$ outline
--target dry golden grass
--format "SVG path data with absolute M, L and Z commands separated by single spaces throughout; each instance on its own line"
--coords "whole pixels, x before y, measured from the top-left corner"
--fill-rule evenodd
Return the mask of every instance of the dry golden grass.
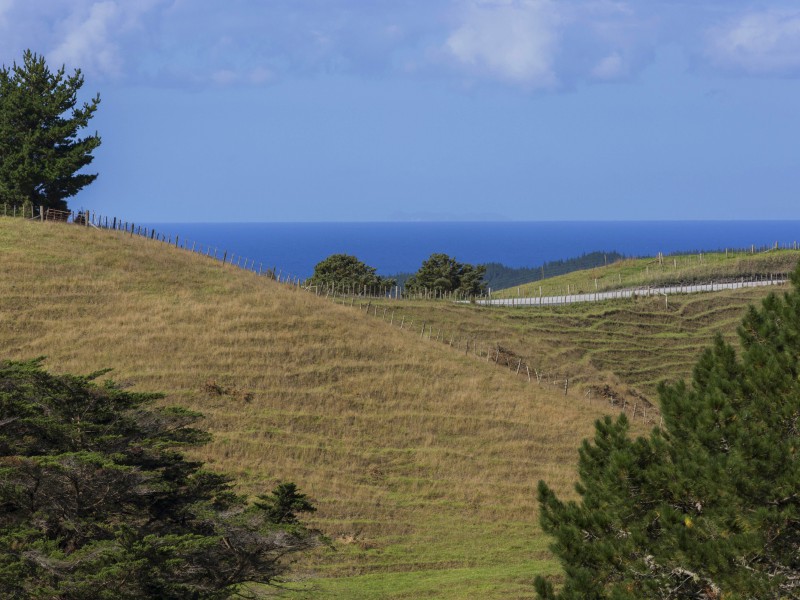
M 687 380 L 700 355 L 718 333 L 735 344 L 739 342 L 735 331 L 748 305 L 759 303 L 768 293 L 785 291 L 785 285 L 707 293 L 670 296 L 668 306 L 662 298 L 639 298 L 549 307 L 488 307 L 442 302 L 372 302 L 378 306 L 378 319 L 382 319 L 385 307 L 395 321 L 402 320 L 419 334 L 421 322 L 449 348 L 451 342 L 463 352 L 486 354 L 491 361 L 499 344 L 517 358 L 511 361 L 510 369 L 514 372 L 517 359 L 529 367 L 534 378 L 537 372 L 545 383 L 562 389 L 566 379 L 577 396 L 597 401 L 614 399 L 615 406 L 624 405 L 629 415 L 645 401 L 657 405 L 657 387 L 660 381 Z M 657 413 L 652 411 L 647 414 L 658 422 Z M 527 376 L 523 367 L 521 378 Z
M 531 597 L 534 572 L 557 572 L 537 524 L 536 481 L 544 478 L 561 496 L 571 496 L 579 441 L 592 433 L 593 422 L 607 407 L 545 386 L 534 385 L 474 355 L 431 341 L 363 312 L 163 244 L 115 232 L 0 218 L 0 339 L 2 358 L 21 359 L 46 354 L 48 368 L 60 372 L 88 372 L 112 366 L 114 378 L 142 390 L 166 392 L 166 401 L 202 411 L 215 441 L 195 453 L 212 467 L 234 475 L 243 491 L 254 494 L 269 490 L 278 480 L 294 480 L 319 506 L 312 523 L 333 539 L 337 552 L 323 552 L 302 566 L 317 578 L 313 597 Z M 485 328 L 494 327 L 492 312 Z

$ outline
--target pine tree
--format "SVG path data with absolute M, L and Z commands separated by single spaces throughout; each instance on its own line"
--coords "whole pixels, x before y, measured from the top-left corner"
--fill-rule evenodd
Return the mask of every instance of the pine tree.
M 361 261 L 355 256 L 344 254 L 333 254 L 317 264 L 314 269 L 314 275 L 305 283 L 310 286 L 318 286 L 325 289 L 352 290 L 359 292 L 366 287 L 372 294 L 381 289 L 387 289 L 397 284 L 396 280 L 379 276 L 374 268 Z
M 286 557 L 318 545 L 320 537 L 297 522 L 282 524 L 267 510 L 232 492 L 229 478 L 203 469 L 202 463 L 185 459 L 180 450 L 209 440 L 208 433 L 191 426 L 200 415 L 180 408 L 157 409 L 150 406 L 159 395 L 127 392 L 110 383 L 102 386 L 91 383 L 100 373 L 87 376 L 51 375 L 42 369 L 39 361 L 0 363 L 0 598 L 136 599 L 140 598 L 214 600 L 234 597 L 255 585 L 279 582 L 287 571 Z
M 551 583 L 538 576 L 535 585 L 541 598 L 581 599 L 672 598 L 679 599 L 800 598 L 800 430 L 800 268 L 792 275 L 793 290 L 781 297 L 772 293 L 758 310 L 751 307 L 739 328 L 741 355 L 719 337 L 696 363 L 691 384 L 663 385 L 659 388 L 664 427 L 643 438 L 630 439 L 625 415 L 613 421 L 609 416 L 597 423 L 594 442 L 585 442 L 579 452 L 579 502 L 561 502 L 543 481 L 538 484 L 542 529 L 556 538 L 552 548 L 564 566 L 565 582 L 557 594 Z
M 296 484 L 289 482 L 279 483 L 270 495 L 261 495 L 255 503 L 259 508 L 265 510 L 270 521 L 277 524 L 298 524 L 297 512 L 315 512 L 316 509 L 306 496 L 298 491 Z
M 440 293 L 449 292 L 455 292 L 463 296 L 475 296 L 485 291 L 486 287 L 483 277 L 486 272 L 486 267 L 481 265 L 476 266 L 466 263 L 460 263 L 454 258 L 442 253 L 435 253 L 423 262 L 419 270 L 406 281 L 406 289 L 424 289 Z
M 68 76 L 63 67 L 54 73 L 50 71 L 43 56 L 28 51 L 24 52 L 22 65 L 0 68 L 0 202 L 20 205 L 28 200 L 35 205 L 62 210 L 67 208 L 66 200 L 96 179 L 97 175 L 80 172 L 93 161 L 92 153 L 102 142 L 97 134 L 79 138 L 79 132 L 88 125 L 100 102 L 99 95 L 78 107 L 77 95 L 84 82 L 80 69 Z

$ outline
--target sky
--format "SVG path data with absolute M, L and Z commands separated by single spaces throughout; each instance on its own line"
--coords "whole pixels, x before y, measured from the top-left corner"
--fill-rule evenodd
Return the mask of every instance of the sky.
M 100 173 L 96 181 L 70 200 L 70 205 L 137 222 L 376 221 L 800 219 L 800 3 L 793 1 L 691 0 L 0 0 L 0 63 L 20 62 L 25 48 L 43 54 L 51 67 L 80 68 L 84 76 L 83 101 L 99 93 L 102 101 L 88 132 L 98 131 L 103 140 L 88 171 Z

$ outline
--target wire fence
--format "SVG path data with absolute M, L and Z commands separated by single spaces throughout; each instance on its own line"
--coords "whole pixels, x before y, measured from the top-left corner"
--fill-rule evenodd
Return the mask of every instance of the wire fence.
M 744 277 L 740 277 L 738 281 L 725 279 L 703 284 L 691 284 L 664 286 L 650 286 L 590 293 L 576 294 L 566 294 L 559 296 L 541 296 L 493 299 L 477 299 L 476 303 L 486 306 L 509 306 L 514 307 L 551 306 L 622 299 L 633 299 L 639 297 L 658 297 L 663 296 L 667 305 L 669 295 L 710 292 L 786 284 L 789 280 L 789 273 L 756 274 L 753 279 L 746 281 Z
M 597 290 L 598 282 L 594 280 L 595 291 L 586 291 L 591 283 L 585 285 L 567 284 L 559 289 L 549 289 L 544 285 L 538 285 L 538 294 L 525 293 L 524 297 L 519 289 L 516 297 L 499 297 L 490 290 L 479 294 L 435 288 L 376 285 L 355 285 L 351 283 L 331 281 L 313 285 L 308 278 L 286 272 L 282 268 L 220 248 L 160 231 L 115 217 L 106 216 L 94 211 L 60 211 L 26 203 L 22 205 L 2 204 L 2 215 L 45 221 L 57 221 L 101 229 L 108 229 L 146 238 L 212 258 L 228 265 L 269 277 L 279 282 L 294 285 L 333 299 L 344 297 L 403 300 L 441 300 L 449 302 L 471 302 L 484 307 L 500 306 L 507 307 L 538 307 L 641 297 L 664 296 L 667 306 L 669 295 L 781 284 L 787 282 L 788 274 L 785 270 L 778 273 L 753 273 L 743 276 L 702 281 L 668 282 L 663 285 L 642 285 L 626 287 L 620 274 L 618 289 Z M 755 246 L 730 252 L 749 253 L 766 252 L 780 248 L 777 242 L 772 246 Z M 661 266 L 672 262 L 677 269 L 679 259 L 673 256 L 671 262 L 661 253 L 653 261 Z M 697 253 L 695 260 L 703 264 L 703 253 Z M 692 256 L 686 255 L 682 259 L 690 262 Z M 795 241 L 791 247 L 797 249 L 799 245 Z
M 417 338 L 420 343 L 439 343 L 454 351 L 509 371 L 528 384 L 546 388 L 566 396 L 579 387 L 581 391 L 575 396 L 589 403 L 601 403 L 618 412 L 625 412 L 631 420 L 638 420 L 644 423 L 661 426 L 662 422 L 660 410 L 643 395 L 634 391 L 624 392 L 613 388 L 607 384 L 592 384 L 585 381 L 579 375 L 538 365 L 535 359 L 520 354 L 496 341 L 491 341 L 456 330 L 448 330 L 431 321 L 421 320 L 403 312 L 402 304 L 373 303 L 372 300 L 342 297 L 331 298 L 335 303 L 354 308 L 363 313 L 366 317 L 379 318 L 386 324 Z
M 599 401 L 646 423 L 662 423 L 659 409 L 643 396 L 635 394 L 631 397 L 605 386 L 591 385 L 581 381 L 575 375 L 542 367 L 532 358 L 523 356 L 495 341 L 481 340 L 475 336 L 456 331 L 447 331 L 432 322 L 416 320 L 411 316 L 402 313 L 401 305 L 377 301 L 417 299 L 463 302 L 469 301 L 481 306 L 543 306 L 640 297 L 664 296 L 667 303 L 670 294 L 684 294 L 783 284 L 789 279 L 787 273 L 762 275 L 753 280 L 717 281 L 708 283 L 624 289 L 601 292 L 520 298 L 493 299 L 490 295 L 479 297 L 468 297 L 452 291 L 421 289 L 407 290 L 398 286 L 361 286 L 331 282 L 320 285 L 306 285 L 306 279 L 286 273 L 274 266 L 265 268 L 264 263 L 219 248 L 188 240 L 114 217 L 110 217 L 91 211 L 61 211 L 28 205 L 19 207 L 3 204 L 3 215 L 45 222 L 69 223 L 79 226 L 117 231 L 130 236 L 137 236 L 214 259 L 222 264 L 251 272 L 328 299 L 334 303 L 354 307 L 375 318 L 379 317 L 390 326 L 418 337 L 421 342 L 437 342 L 446 345 L 453 350 L 508 370 L 528 383 L 552 388 L 567 394 L 575 383 L 582 383 L 583 396 L 588 402 Z
M 276 266 L 269 266 L 264 263 L 236 254 L 225 249 L 182 238 L 178 235 L 161 232 L 151 227 L 144 226 L 115 217 L 111 217 L 90 211 L 61 211 L 39 206 L 15 206 L 3 205 L 3 216 L 22 217 L 33 221 L 66 223 L 79 226 L 117 231 L 127 235 L 140 237 L 211 258 L 227 265 L 268 277 L 282 283 L 290 284 L 300 287 L 305 280 L 299 276 L 284 272 Z

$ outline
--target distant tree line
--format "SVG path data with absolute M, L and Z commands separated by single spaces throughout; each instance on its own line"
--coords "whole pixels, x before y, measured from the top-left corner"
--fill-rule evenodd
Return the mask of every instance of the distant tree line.
M 626 257 L 615 251 L 610 252 L 596 251 L 590 253 L 586 253 L 574 258 L 546 262 L 537 267 L 510 268 L 499 263 L 487 263 L 484 280 L 492 290 L 503 289 L 569 273 L 580 270 L 589 269 L 613 263 Z
M 434 253 L 424 261 L 417 272 L 404 279 L 402 287 L 413 294 L 425 290 L 435 297 L 450 294 L 464 298 L 476 296 L 485 292 L 486 286 L 482 279 L 486 268 L 459 262 L 446 254 Z M 376 274 L 376 268 L 367 265 L 354 256 L 343 254 L 333 254 L 316 265 L 312 277 L 305 281 L 306 286 L 316 286 L 328 289 L 335 289 L 345 293 L 360 293 L 365 290 L 368 294 L 389 293 L 392 288 L 399 284 L 396 277 L 383 277 Z
M 546 262 L 539 266 L 515 268 L 506 266 L 500 263 L 487 263 L 482 265 L 485 269 L 482 279 L 482 283 L 492 290 L 503 289 L 569 273 L 574 271 L 594 268 L 622 260 L 625 256 L 615 251 L 608 252 L 596 251 L 573 258 Z M 415 275 L 412 273 L 398 273 L 392 276 L 400 286 L 405 286 L 407 281 Z

